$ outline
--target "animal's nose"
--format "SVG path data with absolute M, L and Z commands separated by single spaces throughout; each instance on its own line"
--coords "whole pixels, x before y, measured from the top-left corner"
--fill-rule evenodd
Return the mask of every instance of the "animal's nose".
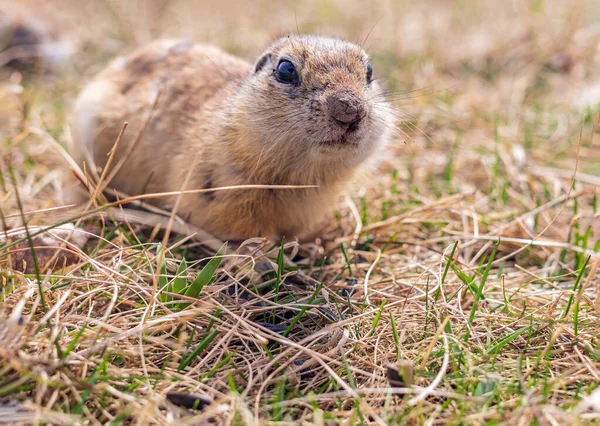
M 328 110 L 331 116 L 340 123 L 349 124 L 355 123 L 364 117 L 364 106 L 362 100 L 354 93 L 350 91 L 341 91 L 329 95 L 326 102 Z

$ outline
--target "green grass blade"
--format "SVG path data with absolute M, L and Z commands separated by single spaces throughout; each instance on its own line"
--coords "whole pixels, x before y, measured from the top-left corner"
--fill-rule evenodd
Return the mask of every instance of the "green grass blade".
M 526 326 L 519 329 L 514 332 L 503 338 L 496 344 L 490 348 L 486 350 L 486 354 L 495 354 L 501 349 L 513 340 L 521 335 L 531 330 L 531 326 Z
M 70 343 L 66 350 L 64 352 L 64 357 L 67 357 L 72 350 L 74 349 L 84 332 L 87 327 L 87 323 L 83 325 L 83 326 L 78 332 L 75 337 Z
M 345 246 L 343 243 L 340 243 L 341 251 L 347 266 L 347 269 L 349 273 L 350 277 L 354 277 L 354 276 L 348 254 L 347 253 Z
M 172 292 L 179 294 L 184 294 L 186 290 L 187 284 L 186 274 L 187 272 L 187 266 L 185 258 L 183 258 L 176 273 L 176 277 L 173 281 L 172 286 Z
M 164 260 L 160 266 L 160 273 L 158 281 L 158 286 L 159 290 L 163 290 L 170 291 L 169 280 L 167 276 L 166 259 L 162 259 Z M 159 300 L 164 303 L 172 300 L 171 296 L 166 295 L 161 292 L 159 295 Z M 156 257 L 160 257 L 158 253 Z M 161 250 L 160 246 L 158 250 Z
M 483 296 L 483 289 L 486 282 L 492 265 L 497 251 L 498 246 L 496 245 L 493 250 L 488 261 L 486 268 L 482 276 L 480 284 L 475 295 L 475 299 L 472 306 L 468 321 L 469 325 L 471 325 L 474 319 L 478 306 L 479 302 Z
M 442 277 L 441 282 L 441 284 L 438 289 L 435 296 L 436 303 L 441 293 L 450 267 L 453 263 L 453 260 L 455 252 L 458 246 L 458 241 L 456 241 L 447 260 Z
M 577 291 L 581 282 L 589 261 L 591 256 L 588 256 L 585 261 L 579 272 L 575 282 L 573 288 L 563 315 L 563 319 L 567 316 L 570 310 L 576 296 L 578 292 Z
M 381 302 L 380 308 L 376 315 L 375 316 L 371 326 L 371 329 L 367 337 L 371 337 L 374 333 L 377 326 L 380 320 L 381 315 L 386 304 L 386 299 Z
M 321 283 L 315 290 L 311 296 L 306 304 L 302 308 L 298 314 L 294 317 L 290 324 L 282 334 L 284 337 L 288 335 L 295 325 L 299 322 L 302 317 L 306 312 L 308 308 L 313 302 L 322 289 L 323 285 Z
M 225 243 L 218 251 L 215 256 L 208 262 L 185 292 L 185 296 L 194 298 L 198 298 L 204 286 L 210 283 L 222 261 L 222 256 L 226 253 L 227 247 L 227 243 Z M 179 309 L 184 309 L 191 304 L 187 302 L 179 303 Z
M 389 313 L 392 332 L 393 338 L 394 340 L 396 353 L 398 358 L 400 357 L 400 349 L 399 351 L 400 346 L 399 337 L 396 324 L 392 312 Z
M 208 346 L 214 339 L 219 333 L 216 329 L 210 332 L 200 343 L 194 350 L 181 366 L 181 370 L 183 370 L 193 362 L 199 355 L 202 351 L 208 347 Z
M 275 291 L 274 302 L 278 302 L 281 283 L 283 271 L 285 266 L 284 263 L 284 240 L 282 239 L 280 248 L 279 249 L 277 257 L 277 269 L 276 274 Z

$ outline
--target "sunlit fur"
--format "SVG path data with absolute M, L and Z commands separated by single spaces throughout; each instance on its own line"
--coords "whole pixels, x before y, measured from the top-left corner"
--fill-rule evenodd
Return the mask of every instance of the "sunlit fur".
M 345 41 L 313 36 L 291 36 L 276 40 L 254 66 L 212 47 L 177 41 L 157 41 L 124 58 L 118 58 L 83 91 L 75 107 L 72 123 L 76 157 L 81 161 L 94 162 L 97 167 L 103 167 L 125 121 L 129 123 L 126 135 L 117 149 L 113 165 L 124 159 L 123 165 L 109 186 L 132 195 L 146 192 L 160 192 L 250 184 L 316 184 L 318 189 L 269 190 L 252 189 L 183 196 L 177 211 L 178 215 L 223 239 L 240 239 L 257 236 L 294 238 L 309 233 L 333 206 L 341 186 L 349 180 L 359 165 L 367 160 L 388 139 L 393 119 L 376 83 L 366 81 L 368 56 L 359 46 Z M 366 115 L 351 132 L 330 117 L 324 100 L 338 91 L 351 91 L 361 102 Z M 274 72 L 281 58 L 291 61 L 297 69 L 300 84 L 287 84 L 277 81 Z M 172 207 L 176 197 L 166 197 L 156 201 L 161 207 Z M 141 131 L 133 151 L 126 157 L 126 152 Z M 188 175 L 188 185 L 182 188 Z

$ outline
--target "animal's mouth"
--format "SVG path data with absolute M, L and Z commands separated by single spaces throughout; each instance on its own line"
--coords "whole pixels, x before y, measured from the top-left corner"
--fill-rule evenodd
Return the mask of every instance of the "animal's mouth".
M 344 131 L 335 137 L 321 142 L 321 145 L 340 147 L 354 147 L 358 145 L 360 140 L 358 136 L 355 128 L 349 128 Z
M 358 145 L 359 144 L 355 141 L 350 140 L 348 139 L 347 135 L 343 135 L 337 139 L 333 139 L 320 142 L 320 145 L 330 147 L 343 148 L 350 147 L 354 147 Z
M 362 130 L 364 126 L 358 123 L 341 124 L 335 128 L 331 128 L 330 139 L 323 140 L 319 142 L 320 146 L 342 149 L 347 148 L 355 148 L 360 144 L 362 137 Z

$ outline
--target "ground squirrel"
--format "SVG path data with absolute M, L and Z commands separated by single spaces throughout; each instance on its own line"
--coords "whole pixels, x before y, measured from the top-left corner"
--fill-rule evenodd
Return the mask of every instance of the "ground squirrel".
M 177 208 L 177 215 L 223 239 L 239 240 L 255 236 L 292 238 L 307 235 L 332 206 L 342 186 L 353 174 L 389 137 L 393 117 L 377 82 L 365 51 L 356 44 L 332 38 L 299 35 L 283 37 L 273 42 L 254 65 L 211 46 L 176 40 L 159 40 L 135 51 L 128 56 L 116 59 L 85 88 L 76 102 L 71 122 L 75 159 L 97 168 L 104 168 L 125 121 L 130 124 L 115 152 L 111 168 L 121 160 L 122 164 L 108 185 L 130 195 L 182 190 L 187 177 L 186 189 L 208 188 L 253 184 L 286 185 L 318 185 L 318 188 L 290 189 L 247 189 L 184 195 Z M 169 196 L 153 201 L 161 207 L 172 208 L 177 197 Z

